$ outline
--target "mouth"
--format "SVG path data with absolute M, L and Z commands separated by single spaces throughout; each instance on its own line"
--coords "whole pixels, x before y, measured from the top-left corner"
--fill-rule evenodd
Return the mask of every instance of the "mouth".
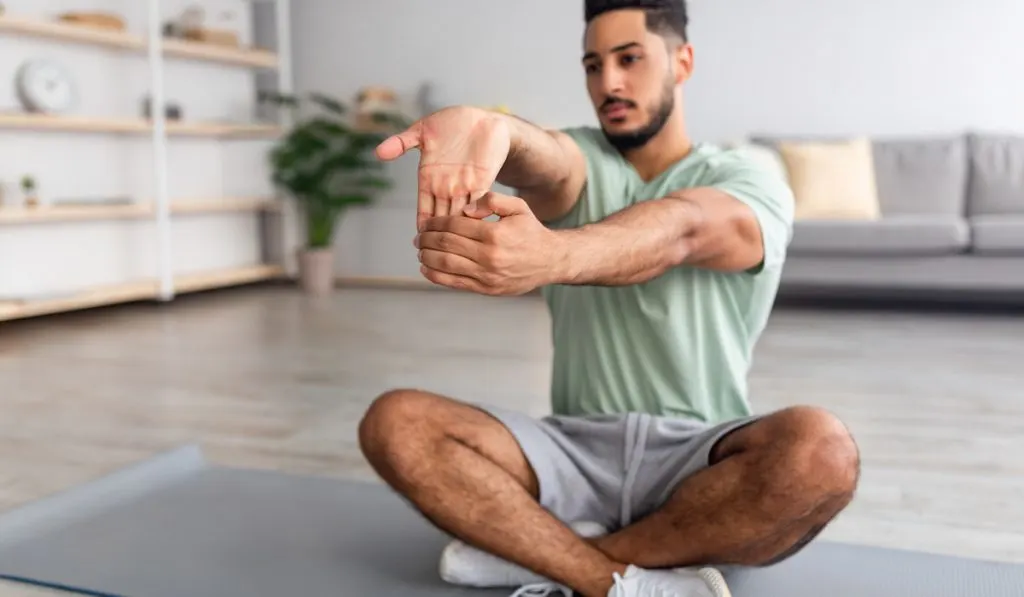
M 626 117 L 630 108 L 626 103 L 614 103 L 607 106 L 603 109 L 604 116 L 614 120 L 619 120 Z

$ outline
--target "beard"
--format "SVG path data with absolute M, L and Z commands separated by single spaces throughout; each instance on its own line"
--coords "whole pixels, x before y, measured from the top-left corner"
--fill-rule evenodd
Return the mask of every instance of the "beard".
M 662 130 L 670 117 L 674 107 L 674 84 L 670 77 L 666 82 L 662 94 L 657 103 L 653 104 L 648 110 L 652 115 L 649 121 L 638 129 L 630 132 L 622 133 L 612 133 L 602 127 L 603 132 L 609 143 L 619 151 L 624 152 L 642 147 Z M 616 98 L 607 98 L 606 103 L 621 101 Z

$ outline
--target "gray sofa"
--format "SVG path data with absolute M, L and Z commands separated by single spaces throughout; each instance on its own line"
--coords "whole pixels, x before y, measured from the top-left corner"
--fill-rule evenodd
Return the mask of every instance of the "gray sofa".
M 827 294 L 842 296 L 885 296 L 1004 295 L 1024 300 L 1024 137 L 974 133 L 958 136 L 909 139 L 876 139 L 871 142 L 882 218 L 872 221 L 797 221 L 783 280 L 782 295 Z M 781 139 L 758 137 L 751 140 L 762 147 L 774 147 Z

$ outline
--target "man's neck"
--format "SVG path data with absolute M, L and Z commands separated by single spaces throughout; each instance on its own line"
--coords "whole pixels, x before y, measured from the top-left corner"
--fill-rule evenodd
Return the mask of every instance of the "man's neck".
M 643 180 L 650 181 L 679 161 L 686 157 L 692 150 L 693 144 L 682 122 L 676 117 L 672 117 L 665 125 L 659 133 L 643 146 L 627 152 L 623 155 L 634 167 Z

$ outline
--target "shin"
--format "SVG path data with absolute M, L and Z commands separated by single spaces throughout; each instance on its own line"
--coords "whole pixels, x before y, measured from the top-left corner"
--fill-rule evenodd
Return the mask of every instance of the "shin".
M 814 408 L 791 408 L 771 415 L 725 436 L 712 450 L 710 466 L 684 481 L 660 509 L 625 529 L 594 542 L 597 547 L 612 557 L 640 566 L 657 568 L 731 564 L 761 566 L 780 561 L 813 539 L 851 501 L 859 476 L 859 457 L 855 443 L 844 426 L 834 416 Z

